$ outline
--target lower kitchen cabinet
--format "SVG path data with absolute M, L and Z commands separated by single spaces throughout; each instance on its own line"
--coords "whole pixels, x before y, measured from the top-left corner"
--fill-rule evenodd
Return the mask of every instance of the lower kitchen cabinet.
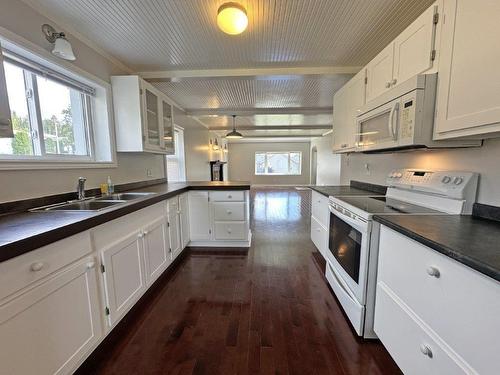
M 382 225 L 380 231 L 374 330 L 384 345 L 405 374 L 458 374 L 463 373 L 498 374 L 498 351 L 500 344 L 500 283 L 393 230 Z
M 180 253 L 183 249 L 181 241 L 181 228 L 179 201 L 178 196 L 171 198 L 167 201 L 167 209 L 170 244 L 170 248 L 172 260 L 176 258 Z
M 143 231 L 144 247 L 146 266 L 146 280 L 149 287 L 168 267 L 172 260 L 169 247 L 170 245 L 167 223 L 166 218 L 161 217 L 145 227 Z
M 70 374 L 97 344 L 101 340 L 103 333 L 101 319 L 102 314 L 97 283 L 96 264 L 94 257 L 86 257 L 72 264 L 52 275 L 44 281 L 18 294 L 13 298 L 0 305 L 0 336 L 1 340 L 0 367 L 2 374 Z
M 189 208 L 188 193 L 184 193 L 179 196 L 180 220 L 181 235 L 181 239 L 182 249 L 186 247 L 190 241 L 189 218 Z
M 191 214 L 189 218 L 190 238 L 191 241 L 206 241 L 210 240 L 211 236 L 210 214 L 209 205 L 209 191 L 189 191 L 189 211 Z
M 315 191 L 312 191 L 312 196 L 311 200 L 312 204 L 311 215 L 311 239 L 319 251 L 322 256 L 326 259 L 328 249 L 329 233 L 329 227 L 330 215 L 328 197 L 321 194 Z
M 137 230 L 107 247 L 101 250 L 102 261 L 106 295 L 107 311 L 110 325 L 112 326 L 131 308 L 146 289 L 146 281 L 144 275 L 144 243 L 143 239 L 144 235 L 141 230 Z

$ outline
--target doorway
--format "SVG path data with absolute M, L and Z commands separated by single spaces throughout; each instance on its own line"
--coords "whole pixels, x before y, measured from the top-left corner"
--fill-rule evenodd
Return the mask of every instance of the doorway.
M 311 150 L 311 177 L 310 182 L 312 185 L 316 185 L 317 181 L 317 150 L 316 146 L 313 146 Z

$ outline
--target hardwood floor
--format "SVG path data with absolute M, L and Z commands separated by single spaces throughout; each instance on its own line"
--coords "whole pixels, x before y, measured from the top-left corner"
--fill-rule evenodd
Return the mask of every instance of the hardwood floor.
M 313 255 L 315 249 L 309 237 L 311 192 L 292 189 L 252 189 L 251 221 L 253 236 L 252 246 L 247 254 L 207 254 L 200 252 L 188 253 L 171 275 L 162 279 L 79 370 L 80 374 L 334 374 L 400 374 L 399 370 L 379 341 L 362 341 L 353 332 L 328 286 Z

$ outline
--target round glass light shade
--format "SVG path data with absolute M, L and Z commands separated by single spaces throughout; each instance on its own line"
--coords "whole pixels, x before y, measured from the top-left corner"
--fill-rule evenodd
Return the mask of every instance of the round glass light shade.
M 248 24 L 248 19 L 245 8 L 239 4 L 234 2 L 229 2 L 220 6 L 218 10 L 217 19 L 217 23 L 220 29 L 224 32 L 231 35 L 236 35 L 241 33 L 247 28 Z

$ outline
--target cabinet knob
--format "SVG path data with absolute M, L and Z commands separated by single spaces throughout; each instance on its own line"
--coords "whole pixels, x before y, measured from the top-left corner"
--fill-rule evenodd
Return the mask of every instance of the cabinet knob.
M 35 262 L 37 263 L 33 263 L 30 268 L 32 272 L 37 272 L 43 269 L 44 265 L 44 263 L 40 262 Z
M 228 228 L 227 231 L 229 234 L 232 232 L 230 228 Z
M 232 211 L 231 210 L 227 210 L 227 214 L 230 214 L 228 215 L 232 214 Z
M 143 231 L 143 235 L 147 235 L 148 233 L 148 231 Z
M 95 262 L 91 262 L 87 263 L 86 267 L 88 268 L 86 269 L 93 269 L 95 266 Z
M 427 271 L 428 275 L 434 277 L 438 278 L 440 277 L 440 273 L 439 269 L 433 266 L 429 266 L 426 271 Z
M 421 353 L 430 358 L 434 357 L 433 356 L 432 350 L 429 346 L 425 344 L 421 344 L 420 347 L 420 349 Z
M 321 232 L 321 229 L 317 228 L 316 230 L 317 232 Z
M 144 235 L 142 232 L 138 234 L 138 238 L 143 238 L 144 236 Z
M 391 81 L 391 85 L 396 85 L 397 81 L 397 79 L 395 78 Z
M 232 195 L 228 195 L 228 198 L 231 199 L 232 197 Z
M 385 87 L 386 88 L 390 88 L 391 84 L 391 82 L 386 82 Z

